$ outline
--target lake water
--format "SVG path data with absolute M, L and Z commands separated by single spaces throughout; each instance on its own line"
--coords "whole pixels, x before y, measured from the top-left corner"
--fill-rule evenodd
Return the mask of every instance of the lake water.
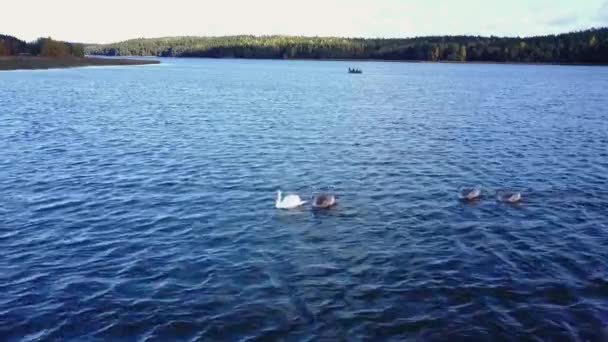
M 38 71 L 0 72 L 0 340 L 149 340 L 345 340 L 545 340 L 600 341 L 608 337 L 608 71 L 607 67 L 178 59 L 162 59 L 162 65 Z M 274 194 L 277 189 L 297 193 L 307 200 L 318 190 L 337 193 L 339 205 L 329 212 L 275 210 Z M 469 185 L 482 187 L 483 200 L 468 205 L 458 200 L 458 190 Z M 496 192 L 507 189 L 522 190 L 524 200 L 518 206 L 497 202 Z M 348 67 L 362 68 L 363 75 L 348 75 Z

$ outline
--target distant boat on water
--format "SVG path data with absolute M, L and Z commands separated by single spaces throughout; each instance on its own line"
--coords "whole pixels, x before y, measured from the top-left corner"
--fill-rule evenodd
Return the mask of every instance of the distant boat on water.
M 354 68 L 349 68 L 348 73 L 353 74 L 362 74 L 362 70 Z

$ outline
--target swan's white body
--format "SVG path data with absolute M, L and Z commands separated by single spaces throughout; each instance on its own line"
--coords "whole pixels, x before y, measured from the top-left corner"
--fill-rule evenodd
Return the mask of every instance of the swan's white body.
M 478 188 L 475 188 L 471 189 L 464 189 L 460 194 L 460 198 L 464 200 L 470 201 L 478 199 L 481 195 L 481 190 Z
M 277 195 L 275 207 L 278 209 L 294 209 L 299 207 L 306 203 L 306 201 L 302 201 L 300 197 L 297 195 L 292 194 L 282 197 L 282 193 L 279 189 L 279 191 L 277 191 Z
M 503 196 L 502 199 L 504 202 L 511 203 L 517 203 L 520 201 L 522 197 L 520 192 L 516 192 L 514 193 L 510 193 L 506 195 Z

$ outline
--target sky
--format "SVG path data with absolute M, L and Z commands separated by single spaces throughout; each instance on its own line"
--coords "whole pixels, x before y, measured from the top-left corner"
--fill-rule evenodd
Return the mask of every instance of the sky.
M 242 34 L 265 35 L 275 34 L 321 36 L 366 37 L 408 37 L 430 35 L 458 35 L 463 34 L 509 36 L 525 36 L 567 32 L 595 27 L 608 26 L 608 0 L 172 0 L 168 1 L 118 0 L 91 1 L 85 0 L 8 0 L 1 7 L 0 34 L 9 34 L 28 41 L 44 36 L 67 41 L 91 43 L 106 43 L 141 37 L 194 36 L 213 36 Z

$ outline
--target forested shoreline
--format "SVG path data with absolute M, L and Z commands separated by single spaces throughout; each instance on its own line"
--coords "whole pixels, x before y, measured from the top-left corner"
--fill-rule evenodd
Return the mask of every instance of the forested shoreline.
M 71 57 L 84 57 L 84 44 L 72 43 L 54 40 L 50 38 L 40 38 L 33 42 L 26 42 L 15 37 L 7 35 L 0 35 L 0 56 L 34 56 L 60 58 Z
M 207 37 L 178 37 L 143 39 L 135 39 L 112 44 L 85 46 L 85 52 L 92 55 L 121 56 L 199 57 L 220 58 L 300 59 L 332 59 L 377 60 L 478 62 L 560 63 L 608 64 L 608 28 L 602 28 L 562 34 L 522 38 L 466 36 L 437 36 L 400 39 L 380 39 L 286 36 L 243 36 Z
M 158 61 L 146 60 L 122 59 L 96 58 L 89 58 L 85 57 L 84 48 L 83 44 L 65 42 L 54 40 L 50 38 L 40 38 L 35 41 L 29 43 L 12 36 L 6 35 L 0 35 L 0 71 L 11 70 L 68 68 L 90 66 L 107 66 L 130 65 L 155 64 L 159 63 Z
M 33 42 L 26 42 L 7 35 L 0 35 L 0 56 L 33 56 L 59 58 L 82 57 L 89 55 L 231 58 L 291 59 L 392 60 L 396 61 L 465 62 L 555 63 L 608 64 L 608 28 L 602 28 L 562 34 L 522 38 L 465 36 L 438 36 L 397 39 L 379 39 L 289 36 L 244 36 L 204 37 L 179 37 L 140 39 L 129 40 L 117 43 L 100 45 L 88 45 L 58 41 L 48 38 L 40 38 Z

